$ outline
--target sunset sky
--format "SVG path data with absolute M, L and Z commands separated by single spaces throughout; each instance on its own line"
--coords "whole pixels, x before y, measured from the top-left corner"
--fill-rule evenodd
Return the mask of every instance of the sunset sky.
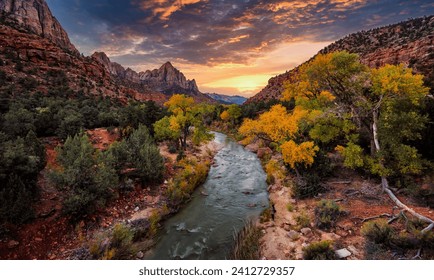
M 288 1 L 272 0 L 268 1 L 246 0 L 231 1 L 215 0 L 46 0 L 51 10 L 69 34 L 72 41 L 82 54 L 89 55 L 96 51 L 103 51 L 114 61 L 138 71 L 159 68 L 164 62 L 169 61 L 190 79 L 196 79 L 200 90 L 204 92 L 214 92 L 233 95 L 238 94 L 250 96 L 256 93 L 267 84 L 268 79 L 294 67 L 312 56 L 328 44 L 350 33 L 401 21 L 411 18 L 434 14 L 434 2 L 430 0 L 405 1 L 401 0 L 298 0 Z

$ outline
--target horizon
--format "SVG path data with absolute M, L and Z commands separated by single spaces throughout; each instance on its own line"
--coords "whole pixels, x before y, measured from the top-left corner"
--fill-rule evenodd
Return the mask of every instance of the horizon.
M 138 72 L 148 70 L 157 69 L 168 60 L 190 80 L 195 79 L 201 92 L 250 97 L 254 95 L 267 85 L 269 79 L 293 68 L 309 59 L 326 46 L 343 37 L 352 33 L 400 22 L 410 18 L 428 16 L 434 13 L 434 2 L 426 0 L 409 1 L 329 0 L 284 1 L 278 0 L 264 2 L 252 0 L 238 1 L 196 0 L 159 0 L 153 1 L 133 0 L 120 2 L 113 0 L 85 2 L 72 0 L 47 0 L 50 10 L 67 32 L 71 41 L 81 53 L 89 55 L 96 51 L 106 52 L 111 61 Z

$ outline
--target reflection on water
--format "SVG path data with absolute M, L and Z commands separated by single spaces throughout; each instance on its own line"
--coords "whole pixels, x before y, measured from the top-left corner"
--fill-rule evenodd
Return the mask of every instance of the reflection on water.
M 227 138 L 225 134 L 215 133 L 215 141 L 225 146 L 215 155 L 215 164 L 211 167 L 206 183 L 197 189 L 191 202 L 173 217 L 166 221 L 159 241 L 151 253 L 150 259 L 225 259 L 233 243 L 233 234 L 239 231 L 250 218 L 258 217 L 264 208 L 268 207 L 268 195 L 266 189 L 266 176 L 256 155 L 246 150 L 240 145 Z

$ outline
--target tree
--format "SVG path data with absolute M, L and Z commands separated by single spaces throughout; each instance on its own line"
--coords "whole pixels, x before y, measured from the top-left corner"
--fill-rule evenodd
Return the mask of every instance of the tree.
M 180 146 L 184 151 L 187 147 L 187 138 L 193 133 L 193 141 L 195 144 L 212 139 L 212 135 L 208 133 L 208 132 L 204 125 L 202 116 L 205 112 L 204 107 L 194 103 L 194 98 L 179 94 L 175 94 L 164 104 L 172 115 L 164 118 L 154 124 L 154 128 L 157 139 L 170 139 L 172 140 L 176 138 L 179 142 Z
M 134 131 L 126 141 L 127 147 L 127 162 L 133 169 L 132 174 L 141 179 L 143 183 L 148 182 L 159 182 L 162 178 L 164 167 L 164 161 L 148 130 L 144 125 L 140 125 L 138 129 Z
M 142 183 L 153 182 L 157 182 L 162 179 L 164 168 L 164 159 L 160 154 L 159 149 L 156 145 L 146 126 L 140 125 L 138 129 L 133 131 L 129 137 L 125 140 L 113 143 L 107 151 L 105 155 L 109 163 L 110 161 L 119 174 L 124 174 L 141 179 Z
M 326 126 L 332 123 L 343 125 L 351 121 L 352 125 L 346 127 L 353 131 L 352 135 L 341 140 L 347 147 L 337 146 L 345 157 L 345 164 L 350 167 L 365 167 L 371 172 L 381 177 L 383 189 L 398 206 L 408 211 L 429 225 L 424 231 L 434 228 L 434 222 L 430 219 L 420 215 L 400 202 L 390 189 L 388 184 L 387 175 L 418 174 L 422 169 L 420 156 L 415 148 L 408 144 L 410 140 L 420 138 L 420 132 L 426 121 L 426 117 L 420 114 L 418 108 L 422 100 L 428 93 L 428 89 L 423 86 L 423 76 L 412 74 L 411 70 L 401 65 L 394 66 L 390 65 L 371 70 L 360 64 L 356 55 L 345 52 L 338 52 L 325 55 L 319 55 L 306 66 L 302 68 L 300 73 L 301 81 L 288 85 L 288 89 L 284 96 L 285 99 L 294 99 L 296 104 L 308 108 L 320 108 L 324 113 L 317 115 L 317 120 L 326 117 L 333 121 L 321 122 Z M 331 94 L 330 102 L 317 102 L 324 93 Z M 370 144 L 370 153 L 365 153 L 362 139 L 368 139 Z M 342 135 L 336 131 L 324 139 L 328 142 Z M 318 130 L 310 134 L 320 139 Z M 316 129 L 324 131 L 324 127 Z
M 37 189 L 36 185 L 39 172 L 45 167 L 45 148 L 39 141 L 33 131 L 30 131 L 25 138 L 18 137 L 16 138 L 10 138 L 0 131 L 0 222 L 23 223 L 33 216 L 33 210 L 32 206 L 37 197 Z
M 30 130 L 35 130 L 34 119 L 34 114 L 30 111 L 23 107 L 19 104 L 13 104 L 10 108 L 8 112 L 3 116 L 3 130 L 7 133 L 12 136 L 18 136 L 25 137 Z
M 227 105 L 227 110 L 223 111 L 220 116 L 220 117 L 223 121 L 230 122 L 233 127 L 238 121 L 242 114 L 242 112 L 241 107 L 236 104 L 232 104 L 228 106 Z
M 113 167 L 109 162 L 104 161 L 100 152 L 94 149 L 87 135 L 83 133 L 71 137 L 67 137 L 64 146 L 56 149 L 58 155 L 56 160 L 60 167 L 53 170 L 50 174 L 50 180 L 59 188 L 65 191 L 64 205 L 63 209 L 64 213 L 70 215 L 75 221 L 87 214 L 92 213 L 99 207 L 103 206 L 112 197 L 114 189 L 117 187 L 118 177 Z
M 316 154 L 319 149 L 312 141 L 305 141 L 303 136 L 304 132 L 305 123 L 310 121 L 313 115 L 307 110 L 297 107 L 289 114 L 283 105 L 278 104 L 273 106 L 268 112 L 261 114 L 257 120 L 246 119 L 239 129 L 239 132 L 246 137 L 245 142 L 250 142 L 256 137 L 269 143 L 273 142 L 278 144 L 282 154 L 284 162 L 286 163 L 299 174 L 296 167 L 300 164 L 307 166 L 311 165 Z M 295 141 L 300 143 L 299 145 Z

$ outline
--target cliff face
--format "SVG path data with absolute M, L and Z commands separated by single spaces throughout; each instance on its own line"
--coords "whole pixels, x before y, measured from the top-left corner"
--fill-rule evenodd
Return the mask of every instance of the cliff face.
M 397 64 L 402 63 L 412 68 L 415 73 L 419 73 L 424 75 L 426 84 L 434 91 L 434 16 L 427 17 L 414 19 L 396 24 L 367 31 L 363 31 L 348 35 L 323 49 L 319 53 L 327 53 L 345 50 L 352 53 L 356 53 L 360 55 L 361 62 L 371 67 L 380 67 L 386 64 Z M 294 82 L 297 78 L 298 66 L 292 70 L 277 76 L 270 79 L 266 87 L 257 94 L 249 99 L 247 102 L 258 102 L 262 100 L 279 99 L 284 89 L 284 82 L 289 81 Z
M 0 11 L 11 20 L 13 20 L 24 28 L 53 42 L 60 47 L 74 54 L 78 55 L 79 53 L 75 47 L 70 41 L 68 35 L 57 20 L 52 14 L 46 2 L 42 0 L 0 0 Z
M 105 68 L 119 83 L 130 86 L 133 84 L 146 88 L 151 91 L 160 92 L 169 96 L 175 93 L 186 94 L 195 98 L 196 100 L 201 101 L 213 102 L 213 100 L 206 95 L 200 92 L 194 79 L 188 81 L 184 74 L 177 69 L 169 62 L 167 62 L 158 69 L 150 70 L 138 73 L 129 68 L 126 69 L 119 64 L 111 61 L 104 52 L 96 52 L 91 56 L 96 60 L 102 64 Z

